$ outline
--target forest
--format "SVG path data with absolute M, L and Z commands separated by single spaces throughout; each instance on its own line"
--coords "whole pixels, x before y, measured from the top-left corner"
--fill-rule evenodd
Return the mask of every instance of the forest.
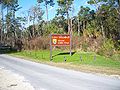
M 89 0 L 87 3 L 96 7 L 94 10 L 89 7 L 83 6 L 79 6 L 79 11 L 76 16 L 73 15 L 74 11 L 74 0 L 57 0 L 57 4 L 54 0 L 37 0 L 37 5 L 36 5 L 32 7 L 28 10 L 23 13 L 22 17 L 17 15 L 16 17 L 16 12 L 20 10 L 21 8 L 18 2 L 18 0 L 0 0 L 0 43 L 5 43 L 3 44 L 9 45 L 13 47 L 16 47 L 17 41 L 19 39 L 23 42 L 23 46 L 22 49 L 25 50 L 32 50 L 49 49 L 49 35 L 52 34 L 72 34 L 72 49 L 76 51 L 94 52 L 100 55 L 106 56 L 107 57 L 111 57 L 111 56 L 116 54 L 120 55 L 120 0 Z M 48 8 L 49 6 L 53 7 L 56 3 L 59 7 L 55 9 L 57 13 L 54 18 L 50 20 L 48 16 L 49 16 L 49 12 Z M 44 5 L 45 10 L 42 10 L 41 5 L 41 4 L 45 4 Z M 43 19 L 43 15 L 46 15 L 46 20 Z M 57 47 L 55 48 L 59 48 L 61 47 Z M 29 24 L 32 23 L 32 25 Z M 28 25 L 27 27 L 25 26 Z M 64 48 L 67 49 L 69 48 Z

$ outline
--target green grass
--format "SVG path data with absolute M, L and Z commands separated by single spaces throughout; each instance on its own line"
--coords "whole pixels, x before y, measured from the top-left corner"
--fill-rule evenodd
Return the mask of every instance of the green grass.
M 52 62 L 59 63 L 67 63 L 78 66 L 81 65 L 87 65 L 94 66 L 107 67 L 111 68 L 120 69 L 120 60 L 113 60 L 109 58 L 106 58 L 103 56 L 98 55 L 92 52 L 77 52 L 71 56 L 70 56 L 68 51 L 66 54 L 66 51 L 57 50 L 53 50 L 52 54 L 53 58 Z M 37 51 L 25 51 L 14 53 L 12 54 L 14 55 L 27 57 L 33 59 L 34 61 L 41 62 L 50 62 L 50 51 L 48 50 L 41 50 Z M 63 60 L 65 60 L 64 57 L 66 58 L 66 62 Z

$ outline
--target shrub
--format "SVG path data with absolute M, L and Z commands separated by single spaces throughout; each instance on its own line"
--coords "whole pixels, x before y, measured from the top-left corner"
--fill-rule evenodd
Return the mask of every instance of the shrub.
M 27 50 L 36 50 L 45 49 L 49 49 L 49 37 L 38 37 L 34 38 L 28 41 L 29 40 L 25 40 L 24 43 L 24 49 Z
M 103 55 L 109 57 L 113 55 L 114 55 L 115 51 L 114 42 L 110 39 L 106 39 L 104 40 L 103 41 L 103 42 L 99 50 L 98 49 L 98 54 Z

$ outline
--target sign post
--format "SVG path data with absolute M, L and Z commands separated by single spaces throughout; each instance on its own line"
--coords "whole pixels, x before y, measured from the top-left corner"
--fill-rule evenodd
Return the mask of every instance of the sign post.
M 70 56 L 72 56 L 72 35 L 70 33 Z
M 71 40 L 72 35 L 70 34 L 50 34 L 50 60 L 52 60 L 52 46 L 70 46 L 70 57 L 72 55 L 71 48 L 72 45 Z
M 52 61 L 52 35 L 50 33 L 50 61 Z

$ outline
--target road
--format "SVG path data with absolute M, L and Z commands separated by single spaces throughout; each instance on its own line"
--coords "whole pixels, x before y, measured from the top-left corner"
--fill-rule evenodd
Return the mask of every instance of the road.
M 8 69 L 22 76 L 24 76 L 27 81 L 32 84 L 35 89 L 36 90 L 120 90 L 120 79 L 108 77 L 106 76 L 93 74 L 91 73 L 87 73 L 79 72 L 71 70 L 64 69 L 51 66 L 37 63 L 29 61 L 26 60 L 13 57 L 3 54 L 1 54 L 0 57 L 0 67 L 5 67 L 3 68 Z

